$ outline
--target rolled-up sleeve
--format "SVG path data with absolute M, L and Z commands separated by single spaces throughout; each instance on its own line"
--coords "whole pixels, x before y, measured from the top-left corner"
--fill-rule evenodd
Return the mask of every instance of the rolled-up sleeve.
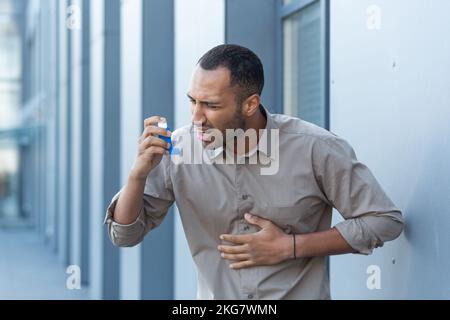
M 168 169 L 169 164 L 167 160 L 161 162 L 158 166 L 153 169 L 147 178 L 142 201 L 142 206 L 139 214 L 137 218 L 133 223 L 126 225 L 120 224 L 114 221 L 114 211 L 122 190 L 117 193 L 112 199 L 106 211 L 104 223 L 107 227 L 107 231 L 110 239 L 114 245 L 122 247 L 130 247 L 139 244 L 147 233 L 161 224 L 174 200 L 172 186 Z
M 352 147 L 343 139 L 337 137 L 319 141 L 314 148 L 315 164 L 314 168 L 317 180 L 327 199 L 332 206 L 338 210 L 345 220 L 335 225 L 335 227 L 352 248 L 358 253 L 368 255 L 372 253 L 374 248 L 383 246 L 384 242 L 397 238 L 402 233 L 404 222 L 401 211 L 397 208 L 386 194 L 369 169 L 362 163 L 358 161 Z

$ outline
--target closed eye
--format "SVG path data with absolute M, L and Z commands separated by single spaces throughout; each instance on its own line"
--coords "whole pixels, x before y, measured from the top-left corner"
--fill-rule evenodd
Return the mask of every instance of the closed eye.
M 199 101 L 199 103 L 206 105 L 208 108 L 215 109 L 219 108 L 221 105 L 218 103 L 217 102 Z M 189 98 L 190 103 L 195 104 L 198 102 L 192 97 L 188 94 L 187 93 L 188 100 Z

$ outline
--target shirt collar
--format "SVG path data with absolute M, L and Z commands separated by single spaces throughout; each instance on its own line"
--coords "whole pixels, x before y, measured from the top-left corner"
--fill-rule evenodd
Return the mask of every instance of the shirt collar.
M 274 157 L 271 152 L 270 138 L 271 136 L 271 129 L 277 129 L 275 122 L 274 124 L 273 115 L 262 105 L 260 105 L 260 109 L 266 119 L 266 127 L 264 128 L 256 148 L 252 150 L 244 156 L 248 157 L 252 156 L 257 151 L 261 153 L 269 159 L 274 160 Z M 219 156 L 223 156 L 224 148 L 221 146 L 214 149 L 207 149 L 206 151 L 208 156 L 210 160 L 215 161 Z

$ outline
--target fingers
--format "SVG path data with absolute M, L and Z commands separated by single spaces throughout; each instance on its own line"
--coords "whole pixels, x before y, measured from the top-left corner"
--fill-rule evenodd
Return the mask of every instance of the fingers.
M 164 148 L 155 146 L 152 146 L 150 147 L 143 152 L 146 154 L 158 154 L 163 155 L 168 153 L 168 150 Z
M 220 239 L 223 240 L 237 244 L 243 244 L 247 243 L 251 241 L 251 236 L 247 235 L 236 235 L 224 234 L 220 236 Z
M 154 116 L 144 120 L 144 129 L 142 134 L 139 140 L 139 154 L 149 154 L 147 155 L 158 154 L 162 155 L 167 154 L 170 147 L 170 143 L 160 138 L 159 139 L 159 135 L 167 137 L 171 137 L 171 132 L 163 128 L 156 127 L 159 121 L 166 119 L 159 116 Z
M 218 248 L 221 253 L 221 257 L 228 260 L 235 261 L 237 262 L 232 264 L 231 263 L 230 268 L 234 269 L 238 269 L 245 268 L 255 265 L 255 263 L 252 256 L 249 252 L 249 248 L 247 244 L 242 245 L 234 246 L 219 245 Z
M 159 138 L 151 136 L 150 136 L 146 138 L 140 143 L 140 151 L 143 152 L 147 149 L 153 146 L 156 147 L 160 147 L 166 149 L 164 150 L 168 150 L 170 146 L 171 145 L 167 142 Z
M 228 260 L 239 261 L 243 261 L 248 260 L 251 258 L 250 254 L 231 254 L 221 253 L 221 257 Z
M 154 126 L 148 126 L 144 129 L 143 133 L 140 138 L 140 142 L 148 137 L 152 136 L 156 136 L 160 135 L 164 136 L 169 137 L 171 136 L 171 132 L 165 129 Z
M 272 222 L 271 221 L 252 214 L 246 213 L 244 216 L 247 222 L 258 226 L 263 229 L 272 226 Z
M 223 245 L 219 245 L 218 247 L 218 250 L 224 253 L 231 254 L 235 254 L 246 253 L 248 250 L 248 245 L 246 244 L 242 245 L 234 246 Z
M 167 120 L 163 117 L 157 116 L 153 116 L 144 120 L 144 130 L 142 135 L 139 140 L 139 142 L 150 136 L 156 136 L 161 135 L 166 137 L 170 137 L 171 136 L 171 132 L 163 128 L 158 128 L 158 123 L 161 121 L 165 121 Z
M 245 260 L 247 261 L 243 261 L 231 264 L 230 265 L 229 267 L 233 269 L 239 269 L 251 267 L 257 264 L 254 262 L 250 260 Z
M 144 128 L 146 128 L 148 126 L 157 126 L 158 122 L 162 121 L 166 121 L 167 120 L 163 117 L 157 116 L 151 116 L 153 117 L 146 118 L 144 121 Z

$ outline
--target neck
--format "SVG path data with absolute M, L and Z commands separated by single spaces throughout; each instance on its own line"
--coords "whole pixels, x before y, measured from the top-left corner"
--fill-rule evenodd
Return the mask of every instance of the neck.
M 260 107 L 256 113 L 250 117 L 246 119 L 244 131 L 247 131 L 248 129 L 252 129 L 256 131 L 257 135 L 257 139 L 256 144 L 250 144 L 250 140 L 252 139 L 245 139 L 245 153 L 247 153 L 251 150 L 254 149 L 259 142 L 261 134 L 260 130 L 262 130 L 266 128 L 267 121 L 266 117 L 267 116 L 263 114 L 262 107 Z M 235 153 L 237 153 L 237 143 L 235 143 L 234 152 Z

